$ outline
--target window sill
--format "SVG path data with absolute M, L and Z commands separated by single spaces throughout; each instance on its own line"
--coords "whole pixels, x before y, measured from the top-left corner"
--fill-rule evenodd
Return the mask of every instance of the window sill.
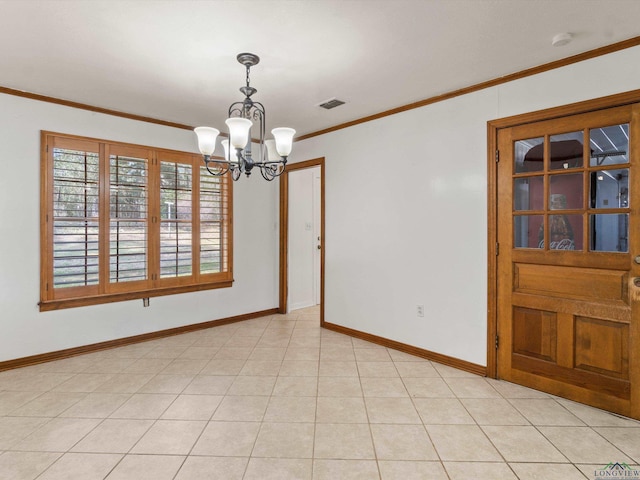
M 137 291 L 90 296 L 52 300 L 40 301 L 38 305 L 40 312 L 50 311 L 85 306 L 154 297 L 184 293 L 223 288 L 227 288 L 232 286 L 233 280 L 219 282 L 209 283 L 149 289 L 141 291 Z

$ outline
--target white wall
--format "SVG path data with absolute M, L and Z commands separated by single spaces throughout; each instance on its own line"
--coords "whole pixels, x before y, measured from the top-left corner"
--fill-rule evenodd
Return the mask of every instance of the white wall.
M 198 152 L 194 132 L 151 124 L 0 94 L 0 162 L 2 174 L 0 178 L 0 361 L 83 345 L 273 308 L 278 305 L 278 279 L 277 182 L 266 182 L 257 174 L 234 183 L 234 285 L 230 288 L 152 298 L 150 307 L 142 308 L 142 300 L 130 301 L 40 313 L 37 306 L 39 299 L 39 200 L 40 130 L 44 130 L 179 150 Z
M 288 176 L 289 197 L 288 236 L 288 310 L 294 310 L 315 305 L 316 269 L 315 270 L 316 246 L 320 243 L 316 240 L 315 215 L 315 208 L 319 208 L 314 197 L 314 183 L 319 167 L 292 171 Z
M 486 282 L 487 194 L 486 121 L 494 119 L 640 88 L 640 46 L 616 53 L 296 143 L 291 161 L 326 157 L 325 319 L 330 322 L 480 364 L 486 364 Z M 267 183 L 258 176 L 236 182 L 234 196 L 235 280 L 233 288 L 152 298 L 150 308 L 143 308 L 141 300 L 39 313 L 39 131 L 46 130 L 195 152 L 195 137 L 189 132 L 0 94 L 0 312 L 0 361 L 276 307 L 277 303 L 277 182 Z M 425 304 L 425 318 L 416 317 L 416 304 Z
M 640 88 L 640 46 L 619 52 L 349 128 L 296 143 L 292 159 L 298 161 L 324 156 L 326 163 L 325 317 L 326 321 L 486 366 L 487 268 L 487 121 L 495 119 Z M 416 317 L 417 304 L 425 304 L 425 318 Z M 432 72 L 424 72 L 426 82 Z

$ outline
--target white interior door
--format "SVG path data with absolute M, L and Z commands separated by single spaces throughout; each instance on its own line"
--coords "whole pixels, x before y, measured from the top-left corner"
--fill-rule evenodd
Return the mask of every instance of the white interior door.
M 314 306 L 320 303 L 320 242 L 317 238 L 321 238 L 320 223 L 320 167 L 315 167 L 288 172 L 288 181 L 288 296 L 287 301 L 288 311 Z
M 314 251 L 314 271 L 313 275 L 314 281 L 315 301 L 315 305 L 319 305 L 321 301 L 321 251 L 324 246 L 321 242 L 322 237 L 321 226 L 321 186 L 320 167 L 313 168 L 313 204 L 314 228 L 314 236 L 316 244 L 316 247 Z

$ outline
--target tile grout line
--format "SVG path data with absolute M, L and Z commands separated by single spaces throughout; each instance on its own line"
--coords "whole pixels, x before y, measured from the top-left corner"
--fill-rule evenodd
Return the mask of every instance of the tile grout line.
M 439 463 L 447 478 L 447 479 L 451 479 L 450 475 L 445 466 L 440 453 L 435 446 L 433 439 L 427 428 L 421 415 L 415 403 L 415 398 L 417 397 L 412 396 L 405 382 L 405 378 L 411 378 L 402 376 L 397 366 L 397 363 L 390 354 L 395 369 L 402 383 L 402 384 L 407 392 L 408 397 L 420 420 L 420 424 L 425 432 L 432 448 L 436 455 Z M 425 360 L 434 370 L 438 376 L 433 378 L 438 378 L 444 380 L 439 371 L 435 368 L 430 360 Z M 389 353 L 389 348 L 387 348 L 387 353 Z M 419 376 L 414 378 L 420 378 Z M 426 376 L 421 378 L 427 378 Z M 446 387 L 450 389 L 448 385 Z
M 362 378 L 359 364 L 357 360 L 357 356 L 355 354 L 355 349 L 353 343 L 353 337 L 351 340 L 351 348 L 353 352 L 356 369 L 358 376 L 358 383 L 359 383 L 363 401 L 365 413 L 367 420 L 368 427 L 369 433 L 371 440 L 371 444 L 373 451 L 374 460 L 376 465 L 379 480 L 381 477 L 380 464 L 376 448 L 376 444 L 373 432 L 371 421 L 369 414 L 369 409 L 367 405 L 366 398 L 364 394 L 364 389 L 362 385 Z
M 69 411 L 89 397 L 93 394 L 108 393 L 118 394 L 120 392 L 95 392 L 100 386 L 96 387 L 92 392 L 72 392 L 56 391 L 55 389 L 79 376 L 85 369 L 91 369 L 91 366 L 98 366 L 101 360 L 97 360 L 89 365 L 82 367 L 82 371 L 66 372 L 71 373 L 70 377 L 57 383 L 46 390 L 41 392 L 37 392 L 36 396 L 1 415 L 0 419 L 9 417 L 13 418 L 12 414 L 26 405 L 49 393 L 71 393 L 83 393 L 83 396 L 64 408 L 53 417 L 23 416 L 19 416 L 14 418 L 46 418 L 47 420 L 33 431 L 15 442 L 11 445 L 16 445 L 30 436 L 56 419 L 68 419 L 72 420 L 93 419 L 98 420 L 98 423 L 94 426 L 71 446 L 63 452 L 50 452 L 58 455 L 56 459 L 37 475 L 38 478 L 44 477 L 45 473 L 61 462 L 63 457 L 68 454 L 94 454 L 99 455 L 104 454 L 115 455 L 107 452 L 72 452 L 71 450 L 85 439 L 93 432 L 111 418 L 110 416 L 129 401 L 136 395 L 152 395 L 157 393 L 151 392 L 140 392 L 144 387 L 163 374 L 164 368 L 166 368 L 177 360 L 197 360 L 199 359 L 181 358 L 185 353 L 199 341 L 194 339 L 179 356 L 173 357 L 169 363 L 161 370 L 153 373 L 151 377 L 141 385 L 140 384 L 134 393 L 126 392 L 129 397 L 111 411 L 112 412 L 102 417 L 78 417 L 74 416 L 64 417 L 62 415 Z M 211 349 L 216 351 L 212 353 L 212 357 L 207 359 L 199 369 L 197 373 L 183 374 L 173 373 L 171 374 L 167 373 L 164 375 L 180 375 L 191 376 L 190 380 L 177 388 L 180 392 L 172 391 L 170 394 L 175 396 L 164 409 L 159 414 L 150 424 L 147 428 L 130 447 L 126 453 L 118 453 L 120 458 L 106 475 L 110 475 L 121 463 L 128 455 L 132 455 L 132 451 L 142 440 L 148 432 L 162 420 L 163 415 L 178 402 L 178 398 L 184 395 L 190 395 L 185 392 L 194 382 L 197 378 L 203 376 L 202 372 L 211 362 L 214 358 L 216 353 L 233 338 L 239 328 L 235 328 L 232 333 L 227 336 L 222 346 L 218 345 L 212 345 Z M 180 476 L 180 473 L 190 457 L 196 457 L 193 453 L 195 447 L 202 437 L 208 425 L 212 422 L 215 415 L 225 398 L 230 397 L 229 393 L 232 386 L 236 380 L 242 377 L 241 373 L 254 352 L 259 348 L 263 348 L 259 346 L 259 342 L 266 336 L 270 326 L 277 328 L 275 320 L 277 316 L 271 316 L 259 337 L 257 342 L 251 348 L 251 350 L 247 357 L 243 359 L 242 365 L 237 373 L 231 375 L 225 374 L 210 374 L 214 376 L 233 377 L 231 383 L 220 396 L 220 400 L 209 416 L 204 422 L 204 426 L 185 455 L 165 454 L 173 456 L 183 456 L 182 461 L 173 476 L 174 480 Z M 477 461 L 463 460 L 455 463 L 491 463 L 504 464 L 513 473 L 516 478 L 519 478 L 511 464 L 507 462 L 503 454 L 491 440 L 484 428 L 492 425 L 480 425 L 480 420 L 471 414 L 470 407 L 463 401 L 468 399 L 472 400 L 476 398 L 475 394 L 469 397 L 459 397 L 460 393 L 451 389 L 449 380 L 457 377 L 454 376 L 443 376 L 443 373 L 434 366 L 432 362 L 428 362 L 435 370 L 438 379 L 444 383 L 458 403 L 461 404 L 465 412 L 471 417 L 474 426 L 480 430 L 489 443 L 498 453 L 503 461 Z M 268 398 L 261 420 L 259 420 L 259 428 L 255 438 L 248 457 L 238 457 L 247 459 L 242 476 L 248 478 L 249 473 L 249 465 L 252 458 L 262 458 L 260 457 L 252 457 L 256 447 L 259 435 L 266 422 L 265 417 L 272 399 L 276 398 L 276 387 L 280 378 L 288 378 L 280 375 L 285 363 L 287 352 L 292 346 L 292 341 L 297 328 L 300 324 L 300 314 L 293 321 L 293 328 L 288 331 L 288 337 L 287 344 L 284 348 L 284 353 L 280 359 L 279 368 L 269 394 Z M 380 463 L 383 459 L 378 458 L 375 439 L 373 433 L 374 426 L 370 420 L 369 409 L 367 406 L 367 397 L 364 391 L 363 379 L 368 378 L 366 374 L 368 370 L 363 372 L 360 364 L 364 362 L 371 362 L 365 354 L 361 362 L 358 361 L 357 350 L 366 349 L 366 345 L 359 349 L 360 343 L 356 345 L 353 338 L 349 337 L 350 341 L 350 346 L 349 351 L 353 354 L 360 391 L 360 396 L 364 404 L 364 411 L 369 428 L 368 429 L 373 449 L 374 460 L 377 468 L 379 478 L 383 475 L 380 467 Z M 548 426 L 543 424 L 537 425 L 527 418 L 514 403 L 518 397 L 510 398 L 504 394 L 494 385 L 490 382 L 486 382 L 490 387 L 497 392 L 499 398 L 505 401 L 521 415 L 522 415 L 527 423 L 526 425 L 512 425 L 516 427 L 533 427 L 535 431 L 557 451 L 567 462 L 538 462 L 534 461 L 522 462 L 513 462 L 518 463 L 534 465 L 572 465 L 573 469 L 578 470 L 580 477 L 588 477 L 581 469 L 562 452 L 556 446 L 545 434 L 539 429 Z M 311 454 L 311 477 L 314 478 L 315 470 L 314 468 L 316 460 L 316 437 L 318 422 L 320 383 L 321 378 L 320 373 L 322 355 L 323 349 L 323 335 L 318 336 L 318 355 L 317 359 L 318 363 L 315 373 L 316 380 L 315 381 L 316 392 L 315 397 L 315 406 L 313 426 L 313 442 Z M 568 408 L 568 406 L 554 397 L 544 397 L 552 400 L 571 416 L 575 417 L 580 421 L 580 425 L 573 426 L 557 425 L 547 425 L 551 427 L 557 427 L 561 433 L 563 428 L 583 428 L 588 429 L 595 433 L 602 440 L 603 440 L 616 451 L 621 453 L 625 456 L 628 456 L 623 449 L 615 444 L 596 429 L 600 427 L 604 428 L 608 427 L 607 425 L 601 426 L 593 422 L 588 422 Z M 399 365 L 400 360 L 396 361 L 391 357 L 395 369 L 414 410 L 418 416 L 423 429 L 426 433 L 432 447 L 438 459 L 438 462 L 442 468 L 446 477 L 451 479 L 452 477 L 444 466 L 444 462 L 434 444 L 427 427 L 416 405 L 416 401 L 422 397 L 413 396 L 410 391 L 407 384 L 407 379 L 412 377 L 406 377 L 400 374 Z M 126 370 L 146 357 L 153 349 L 158 348 L 161 344 L 157 344 L 148 352 L 141 357 L 124 357 L 116 356 L 112 359 L 121 360 L 131 360 L 129 367 L 125 367 L 119 370 L 119 372 L 111 375 L 127 375 Z M 326 336 L 326 343 L 325 348 L 329 348 L 342 345 L 340 342 L 334 343 Z M 184 340 L 187 341 L 193 338 L 191 332 L 184 334 Z M 148 456 L 166 455 L 161 453 L 154 453 L 150 454 L 139 454 Z M 0 458 L 8 453 L 8 451 L 4 449 L 0 451 Z M 619 428 L 637 428 L 635 425 L 624 425 Z M 297 392 L 292 398 L 306 398 L 307 395 L 300 396 Z M 270 458 L 272 459 L 283 458 L 290 459 L 286 457 L 271 456 L 264 459 Z M 169 421 L 177 421 L 181 419 L 172 417 L 171 419 L 163 419 Z M 259 372 L 258 377 L 269 377 L 272 375 L 265 375 Z M 36 370 L 29 370 L 35 374 L 45 374 Z M 380 398 L 386 398 L 385 394 L 376 394 L 375 397 L 380 396 Z M 29 450 L 30 453 L 47 453 L 43 451 L 33 451 Z M 308 374 L 308 370 L 304 370 L 303 376 L 313 376 Z M 61 364 L 59 368 L 66 369 L 70 367 Z M 197 395 L 209 395 L 204 390 Z M 298 372 L 297 367 L 292 367 L 294 374 Z M 270 347 L 265 345 L 264 348 L 279 348 L 281 347 Z M 398 425 L 400 424 L 386 422 L 390 425 Z M 116 363 L 127 363 L 125 362 L 114 362 L 114 369 Z M 523 400 L 532 399 L 523 396 Z M 291 361 L 297 361 L 297 358 L 292 358 Z M 610 425 L 611 428 L 618 428 L 614 425 Z M 294 375 L 289 378 L 295 378 L 298 375 Z M 443 423 L 443 425 L 452 425 L 449 423 Z M 441 398 L 439 397 L 424 397 L 427 398 Z M 138 355 L 135 351 L 131 355 Z M 0 386 L 0 395 L 3 391 Z M 583 465 L 592 465 L 588 462 Z M 268 358 L 257 360 L 270 360 Z M 629 456 L 632 461 L 636 459 Z M 384 350 L 389 354 L 389 349 Z M 160 394 L 168 394 L 161 391 Z M 212 455 L 204 455 L 206 458 Z M 418 378 L 428 378 L 426 377 L 415 377 Z M 281 397 L 288 397 L 288 394 Z M 478 396 L 478 399 L 485 397 Z M 328 459 L 331 460 L 341 460 L 339 459 Z M 184 419 L 188 421 L 194 419 Z M 225 420 L 229 422 L 235 420 Z M 116 419 L 119 420 L 128 420 L 126 419 Z M 224 456 L 226 459 L 231 457 Z M 379 377 L 370 377 L 374 379 Z M 201 458 L 203 455 L 197 455 Z M 341 459 L 345 461 L 350 459 Z M 185 336 L 191 335 L 189 338 Z M 364 372 L 365 376 L 361 376 Z M 10 450 L 13 452 L 18 450 Z M 110 380 L 105 380 L 105 383 Z M 29 390 L 24 391 L 29 393 Z M 249 336 L 246 338 L 253 338 Z M 247 374 L 251 372 L 247 371 Z M 161 384 L 159 383 L 159 389 Z M 336 338 L 341 338 L 342 336 Z
M 255 449 L 259 437 L 265 423 L 265 417 L 272 399 L 273 397 L 273 392 L 275 388 L 275 385 L 284 361 L 284 357 L 286 354 L 286 346 L 285 349 L 285 354 L 280 361 L 280 364 L 274 385 L 271 390 L 271 394 L 268 396 L 268 400 L 263 413 L 260 421 L 260 425 L 252 446 L 242 478 L 244 479 L 248 473 L 250 464 L 252 458 L 262 458 L 260 457 L 253 457 L 253 453 Z M 272 316 L 269 321 L 258 341 L 254 347 L 249 357 L 250 358 L 253 353 L 260 343 L 269 327 L 275 318 Z M 290 343 L 290 339 L 291 333 L 288 340 L 287 345 Z M 241 371 L 237 377 L 241 376 Z M 257 376 L 263 376 L 262 374 Z

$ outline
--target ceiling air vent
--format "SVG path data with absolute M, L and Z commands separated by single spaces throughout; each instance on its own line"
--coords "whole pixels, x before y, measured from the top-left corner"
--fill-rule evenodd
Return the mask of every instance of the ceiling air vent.
M 320 107 L 329 110 L 339 106 L 345 104 L 345 102 L 337 99 L 336 98 L 332 98 L 318 105 Z

